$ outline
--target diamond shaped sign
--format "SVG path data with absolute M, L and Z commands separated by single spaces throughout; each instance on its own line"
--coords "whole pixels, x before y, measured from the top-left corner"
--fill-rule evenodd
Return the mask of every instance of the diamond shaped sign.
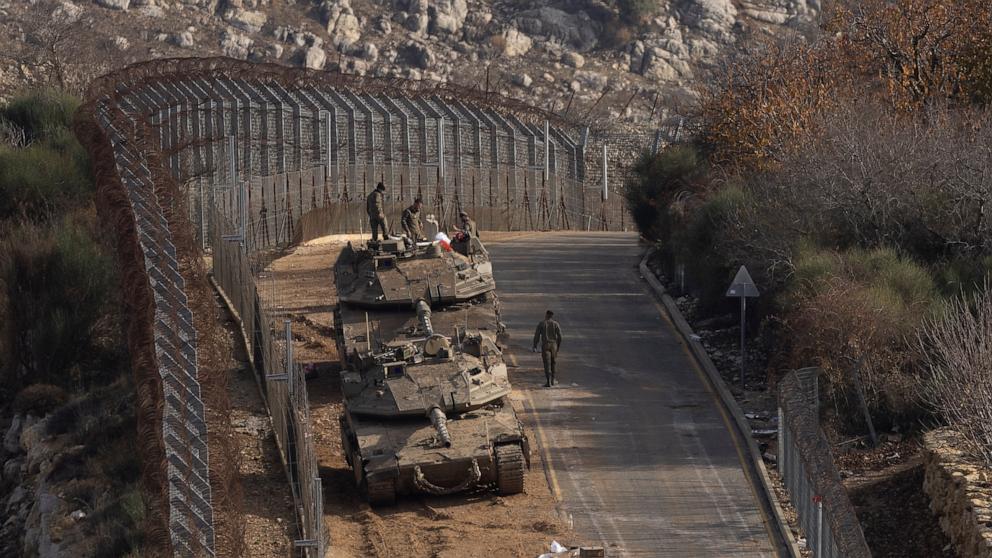
M 746 267 L 742 265 L 736 275 L 726 294 L 727 297 L 759 297 L 759 292 Z

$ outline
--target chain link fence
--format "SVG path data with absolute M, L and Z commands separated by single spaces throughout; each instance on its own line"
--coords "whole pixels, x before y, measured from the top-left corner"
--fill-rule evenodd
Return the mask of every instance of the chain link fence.
M 810 368 L 790 372 L 779 384 L 779 469 L 807 540 L 807 545 L 815 558 L 870 558 L 871 554 L 866 543 L 858 518 L 836 470 L 828 440 L 819 425 L 818 388 L 817 379 L 818 369 Z
M 144 139 L 132 120 L 103 97 L 92 103 L 91 121 L 80 125 L 91 152 L 110 151 L 96 161 L 99 186 L 111 214 L 118 219 L 126 298 L 130 309 L 137 311 L 133 319 L 139 322 L 129 333 L 129 344 L 138 384 L 139 417 L 150 416 L 150 420 L 139 419 L 139 429 L 154 425 L 153 438 L 141 441 L 146 459 L 163 459 L 164 486 L 154 487 L 156 493 L 163 489 L 169 547 L 176 556 L 215 556 L 215 538 L 211 492 L 206 418 L 197 371 L 197 333 L 194 327 L 177 250 L 164 207 L 169 196 L 155 179 L 144 149 Z M 143 334 L 147 329 L 152 333 L 153 347 L 148 346 Z M 153 515 L 158 516 L 158 502 L 149 503 Z M 158 480 L 160 472 L 155 471 L 151 477 Z
M 299 538 L 293 542 L 299 556 L 322 558 L 330 540 L 323 521 L 323 504 L 322 489 L 316 457 L 305 377 L 303 367 L 292 358 L 292 337 L 288 322 L 282 322 L 263 304 L 256 278 L 260 270 L 257 255 L 249 252 L 238 228 L 214 208 L 210 221 L 210 243 L 213 275 L 235 313 L 246 339 L 253 367 L 262 374 L 261 382 L 281 458 L 286 471 L 297 513 Z

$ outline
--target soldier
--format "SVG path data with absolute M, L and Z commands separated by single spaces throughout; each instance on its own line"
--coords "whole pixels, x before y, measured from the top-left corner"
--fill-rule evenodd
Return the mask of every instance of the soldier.
M 404 210 L 402 216 L 402 227 L 407 236 L 414 242 L 424 240 L 424 235 L 421 222 L 420 213 L 422 206 L 422 198 L 416 198 L 411 206 Z
M 460 230 L 465 234 L 467 238 L 479 238 L 478 231 L 476 224 L 465 211 L 461 211 L 459 215 L 461 222 Z
M 556 375 L 556 356 L 562 340 L 561 330 L 559 325 L 553 318 L 553 312 L 549 310 L 545 314 L 545 319 L 538 324 L 534 337 L 532 350 L 536 352 L 539 341 L 540 342 L 545 375 L 547 380 L 545 387 L 550 387 L 557 384 Z
M 383 183 L 379 182 L 374 190 L 367 198 L 367 210 L 372 236 L 372 242 L 378 242 L 378 229 L 381 228 L 384 241 L 387 237 L 387 230 L 388 226 L 385 214 L 385 199 L 384 197 L 385 187 Z

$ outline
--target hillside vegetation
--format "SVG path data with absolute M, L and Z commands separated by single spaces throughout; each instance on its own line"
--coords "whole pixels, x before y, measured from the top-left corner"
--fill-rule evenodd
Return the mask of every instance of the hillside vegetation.
M 104 230 L 96 217 L 92 176 L 88 157 L 69 129 L 78 100 L 53 90 L 26 92 L 0 107 L 0 376 L 0 425 L 13 416 L 12 429 L 23 426 L 22 442 L 0 450 L 0 461 L 28 465 L 4 467 L 5 476 L 0 481 L 0 498 L 27 487 L 36 498 L 20 498 L 19 505 L 6 508 L 12 515 L 0 537 L 0 554 L 13 555 L 40 551 L 33 546 L 48 544 L 19 533 L 16 522 L 27 532 L 49 532 L 65 552 L 75 555 L 118 557 L 143 549 L 142 524 L 146 512 L 140 483 L 142 467 L 137 451 L 135 409 L 122 330 L 124 318 L 117 293 L 117 272 L 112 256 L 112 231 Z M 47 518 L 36 502 L 51 493 L 59 494 L 58 504 Z M 50 525 L 24 525 L 26 516 L 39 516 Z M 51 461 L 35 467 L 29 465 L 40 455 Z
M 992 9 L 978 0 L 871 0 L 864 2 L 837 2 L 825 15 L 820 31 L 810 38 L 797 37 L 756 46 L 729 62 L 710 87 L 701 88 L 696 139 L 642 160 L 627 190 L 628 204 L 641 231 L 661 243 L 669 266 L 685 265 L 688 284 L 709 316 L 733 311 L 723 294 L 739 265 L 746 264 L 762 290 L 752 327 L 775 348 L 767 368 L 772 378 L 785 369 L 808 366 L 822 367 L 821 388 L 841 432 L 863 434 L 864 424 L 854 404 L 856 362 L 863 361 L 858 374 L 879 427 L 909 430 L 947 420 L 970 435 L 976 455 L 992 455 L 986 422 L 955 405 L 951 393 L 969 401 L 967 409 L 988 409 L 992 399 L 979 385 L 990 364 L 987 353 L 970 349 L 989 345 L 989 274 L 992 269 L 992 116 L 987 109 L 992 88 Z M 935 333 L 955 327 L 956 336 Z

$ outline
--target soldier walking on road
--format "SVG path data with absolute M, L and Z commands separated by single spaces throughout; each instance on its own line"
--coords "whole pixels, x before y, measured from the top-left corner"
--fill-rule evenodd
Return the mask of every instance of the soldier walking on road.
M 402 216 L 402 227 L 407 236 L 414 242 L 424 240 L 424 235 L 420 215 L 422 204 L 422 198 L 416 198 L 411 206 L 404 210 Z
M 545 387 L 550 387 L 557 384 L 556 375 L 556 356 L 562 340 L 561 328 L 557 322 L 552 319 L 554 314 L 551 310 L 547 310 L 544 321 L 543 319 L 537 326 L 533 343 L 533 349 L 535 353 L 540 342 L 545 376 L 547 381 Z
M 377 243 L 379 228 L 381 228 L 384 241 L 387 237 L 387 232 L 388 226 L 385 214 L 385 187 L 383 183 L 379 182 L 376 187 L 367 198 L 367 210 L 372 236 L 372 241 Z

